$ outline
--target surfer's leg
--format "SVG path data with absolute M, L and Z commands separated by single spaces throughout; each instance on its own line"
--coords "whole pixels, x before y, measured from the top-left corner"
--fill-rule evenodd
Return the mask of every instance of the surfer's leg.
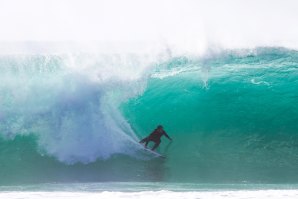
M 161 141 L 159 140 L 160 141 L 155 141 L 155 145 L 153 146 L 152 151 L 154 151 L 159 145 Z
M 147 146 L 150 140 L 148 138 L 145 143 L 145 148 L 147 148 Z
M 143 139 L 138 143 L 142 143 L 147 142 L 148 138 L 149 137 L 147 137 Z
M 145 148 L 147 148 L 147 146 L 150 140 L 149 137 L 147 137 L 143 139 L 138 143 L 142 143 L 140 144 L 145 143 Z

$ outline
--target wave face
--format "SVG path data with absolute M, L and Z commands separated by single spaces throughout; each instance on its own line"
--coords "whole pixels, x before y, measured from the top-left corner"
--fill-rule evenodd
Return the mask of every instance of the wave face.
M 298 71 L 298 52 L 282 48 L 258 48 L 253 50 L 239 50 L 211 53 L 202 57 L 185 56 L 171 57 L 166 60 L 149 60 L 147 56 L 142 57 L 131 54 L 126 56 L 114 55 L 31 55 L 1 56 L 0 61 L 1 78 L 0 93 L 0 138 L 0 184 L 9 184 L 34 182 L 81 181 L 152 181 L 181 182 L 208 182 L 225 183 L 242 182 L 265 183 L 297 183 L 298 147 Z M 143 153 L 136 141 L 151 132 L 157 124 L 162 124 L 170 136 L 175 140 L 171 143 L 163 138 L 159 151 L 167 156 L 167 159 L 150 158 L 148 154 Z

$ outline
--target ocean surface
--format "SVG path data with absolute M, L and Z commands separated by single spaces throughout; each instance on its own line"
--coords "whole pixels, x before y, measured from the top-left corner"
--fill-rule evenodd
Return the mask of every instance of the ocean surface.
M 298 167 L 298 51 L 274 47 L 235 50 L 223 50 L 201 56 L 187 55 L 174 56 L 169 53 L 157 56 L 134 54 L 72 53 L 2 54 L 0 58 L 0 198 L 52 198 L 53 190 L 61 198 L 110 198 L 139 198 L 141 193 L 142 198 L 248 198 L 251 192 L 260 198 L 297 198 Z M 161 123 L 168 134 L 173 138 L 172 143 L 164 137 L 158 151 L 167 158 L 159 158 L 143 149 L 137 142 L 149 134 Z
M 223 184 L 207 184 L 177 183 L 143 183 L 137 182 L 131 183 L 111 183 L 108 182 L 104 183 L 83 183 L 53 184 L 44 184 L 20 186 L 15 186 L 1 187 L 0 197 L 8 199 L 17 199 L 21 198 L 26 199 L 53 198 L 85 198 L 89 199 L 100 198 L 107 199 L 114 198 L 118 199 L 135 198 L 143 198 L 148 199 L 152 198 L 197 199 L 223 199 L 227 198 L 232 199 L 258 198 L 263 199 L 279 199 L 281 198 L 294 199 L 298 197 L 297 185 L 267 185 L 257 184 L 251 185 Z

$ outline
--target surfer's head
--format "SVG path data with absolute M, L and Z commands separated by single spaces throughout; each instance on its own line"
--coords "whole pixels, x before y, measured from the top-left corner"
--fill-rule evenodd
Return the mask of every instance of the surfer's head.
M 157 128 L 158 129 L 163 129 L 163 126 L 162 125 L 158 125 Z

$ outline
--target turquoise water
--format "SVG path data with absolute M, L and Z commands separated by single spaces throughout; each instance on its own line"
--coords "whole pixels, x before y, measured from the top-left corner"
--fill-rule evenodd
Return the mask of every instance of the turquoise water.
M 63 182 L 93 182 L 110 181 L 141 182 L 228 183 L 297 183 L 298 147 L 298 94 L 298 51 L 281 48 L 258 48 L 244 50 L 226 51 L 202 57 L 187 56 L 171 57 L 165 60 L 156 59 L 142 66 L 144 57 L 133 55 L 122 56 L 90 55 L 20 55 L 0 57 L 0 101 L 0 185 Z M 173 143 L 164 138 L 158 151 L 168 157 L 165 159 L 157 158 L 143 151 L 137 141 L 152 131 L 158 124 L 162 124 L 169 135 L 173 138 Z

